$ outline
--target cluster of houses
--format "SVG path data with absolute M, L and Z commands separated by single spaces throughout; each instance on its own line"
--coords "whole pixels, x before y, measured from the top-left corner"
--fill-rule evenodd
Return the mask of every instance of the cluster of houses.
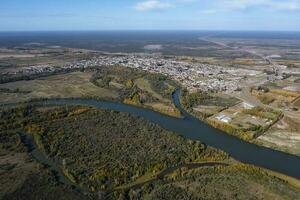
M 179 61 L 177 61 L 171 58 L 166 58 L 159 55 L 141 55 L 130 54 L 126 55 L 103 55 L 95 57 L 90 60 L 82 60 L 60 66 L 42 65 L 26 67 L 15 73 L 29 74 L 33 74 L 58 71 L 63 70 L 87 68 L 92 68 L 104 66 L 121 65 L 132 68 L 136 68 L 151 72 L 162 73 L 178 81 L 186 88 L 191 91 L 198 90 L 214 92 L 231 92 L 239 88 L 243 82 L 246 83 L 247 79 L 252 79 L 262 74 L 262 72 L 248 69 L 241 69 L 198 63 L 194 63 Z

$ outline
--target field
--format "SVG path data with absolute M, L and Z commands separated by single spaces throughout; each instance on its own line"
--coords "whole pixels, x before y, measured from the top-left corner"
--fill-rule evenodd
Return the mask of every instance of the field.
M 98 87 L 107 89 L 111 91 L 115 91 L 120 94 L 120 98 L 124 103 L 139 106 L 150 108 L 161 113 L 177 117 L 179 117 L 181 113 L 177 110 L 172 101 L 172 93 L 179 87 L 177 83 L 171 80 L 165 76 L 160 74 L 155 74 L 149 73 L 139 70 L 131 69 L 120 66 L 115 66 L 113 67 L 104 67 L 92 75 L 91 82 Z
M 264 109 L 260 107 L 256 107 L 249 104 L 245 102 L 241 102 L 237 99 L 226 95 L 217 94 L 201 93 L 202 92 L 194 93 L 186 93 L 188 92 L 182 94 L 181 101 L 185 109 L 192 114 L 197 117 L 205 121 L 211 125 L 233 135 L 245 140 L 249 141 L 254 139 L 260 135 L 272 125 L 277 122 L 280 118 L 282 114 L 280 112 L 270 109 Z
M 17 103 L 36 99 L 49 98 L 94 98 L 98 99 L 118 101 L 139 106 L 150 108 L 165 114 L 178 117 L 180 114 L 173 104 L 171 97 L 172 93 L 178 85 L 164 76 L 157 74 L 151 74 L 138 70 L 115 66 L 116 67 L 103 67 L 98 70 L 93 70 L 72 72 L 55 75 L 51 75 L 41 78 L 25 81 L 19 81 L 2 84 L 0 84 L 0 104 Z
M 300 94 L 300 86 L 298 82 L 298 77 L 294 76 L 291 76 L 286 79 L 265 84 L 261 86 L 257 87 L 251 88 L 251 92 L 253 96 L 257 98 L 262 104 L 262 106 L 274 109 L 283 112 L 284 117 L 276 123 L 266 132 L 257 139 L 258 143 L 268 147 L 272 148 L 293 154 L 300 155 L 300 151 L 299 147 L 300 143 L 300 123 L 299 119 L 300 115 L 298 103 Z
M 203 92 L 195 92 L 191 93 L 187 91 L 183 91 L 182 95 L 181 96 L 181 102 L 184 108 L 195 116 L 205 120 L 206 119 L 232 106 L 236 105 L 239 101 L 238 99 L 227 96 L 229 95 L 215 94 L 211 94 Z
M 300 156 L 300 124 L 298 120 L 292 119 L 288 117 L 285 117 L 282 119 L 277 123 L 268 131 L 258 138 L 258 142 L 259 142 L 266 146 L 286 152 Z
M 116 98 L 119 96 L 116 92 L 108 90 L 109 89 L 100 88 L 91 83 L 90 80 L 92 73 L 90 72 L 74 72 L 70 73 L 50 76 L 33 80 L 25 81 L 19 81 L 5 84 L 1 84 L 0 87 L 12 90 L 17 90 L 14 93 L 0 92 L 0 100 L 2 104 L 11 103 L 15 103 L 34 99 L 47 98 L 78 98 L 85 97 L 110 98 Z M 25 94 L 19 91 L 28 91 Z
M 292 104 L 298 97 L 299 99 L 300 93 L 297 91 L 290 91 L 286 89 L 269 89 L 269 91 L 267 92 L 261 92 L 256 90 L 252 90 L 252 94 L 255 96 L 264 104 L 275 107 L 280 108 L 288 107 L 288 106 L 292 107 L 294 105 Z M 300 86 L 299 88 L 299 92 L 300 90 Z M 292 88 L 292 86 L 289 87 Z
M 17 47 L 9 48 L 0 48 L 0 69 L 1 73 L 11 72 L 15 72 L 25 67 L 38 65 L 61 66 L 75 61 L 92 58 L 95 54 L 94 52 L 86 50 L 66 48 L 61 47 L 57 46 L 51 46 L 43 44 L 28 44 Z

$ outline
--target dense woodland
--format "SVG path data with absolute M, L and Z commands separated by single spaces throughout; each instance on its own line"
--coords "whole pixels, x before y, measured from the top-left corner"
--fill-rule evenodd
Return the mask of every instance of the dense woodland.
M 17 151 L 18 144 L 22 145 L 19 136 L 16 132 L 23 130 L 34 137 L 36 143 L 40 150 L 46 154 L 62 168 L 65 174 L 70 180 L 84 188 L 88 188 L 91 192 L 107 190 L 133 182 L 145 174 L 153 176 L 163 169 L 182 163 L 205 161 L 222 160 L 227 159 L 228 155 L 220 151 L 207 147 L 199 142 L 188 141 L 177 135 L 169 132 L 140 118 L 133 117 L 128 114 L 105 110 L 98 110 L 87 107 L 72 107 L 74 106 L 50 107 L 23 106 L 23 107 L 5 109 L 0 112 L 1 119 L 0 124 L 1 130 L 7 130 L 1 133 L 1 141 L 13 140 L 10 143 L 4 142 L 0 144 L 4 155 L 6 151 Z
M 30 117 L 26 118 L 32 110 L 32 108 L 24 108 L 10 109 L 5 111 L 3 110 L 0 111 L 0 175 L 0 199 L 10 200 L 17 199 L 40 199 L 42 196 L 45 199 L 61 199 L 62 195 L 64 199 L 82 199 L 87 197 L 82 195 L 81 193 L 66 185 L 59 183 L 55 177 L 55 173 L 50 171 L 47 166 L 45 166 L 35 161 L 29 154 L 29 150 L 22 142 L 19 134 L 22 128 L 26 126 L 26 124 L 33 120 L 38 120 L 39 116 L 34 119 Z
M 105 110 L 98 110 L 82 108 L 78 108 L 68 113 L 67 117 L 54 121 L 40 123 L 27 126 L 28 133 L 34 134 L 38 145 L 42 149 L 52 158 L 60 164 L 64 163 L 64 168 L 67 174 L 77 183 L 88 186 L 91 191 L 100 190 L 123 185 L 134 181 L 141 176 L 148 173 L 154 174 L 159 171 L 167 167 L 184 162 L 194 162 L 206 160 L 215 160 L 228 158 L 225 154 L 210 148 L 206 149 L 204 145 L 198 142 L 189 142 L 182 138 L 140 118 L 133 117 L 128 114 Z
M 263 171 L 251 166 L 234 163 L 228 166 L 208 167 L 193 169 L 180 168 L 163 178 L 143 184 L 139 187 L 132 187 L 135 183 L 147 182 L 163 169 L 183 163 L 213 161 L 228 161 L 228 155 L 218 150 L 206 146 L 200 142 L 189 141 L 173 133 L 167 131 L 152 123 L 125 113 L 79 106 L 52 106 L 42 107 L 35 105 L 28 105 L 15 108 L 6 108 L 0 110 L 1 146 L 1 161 L 8 157 L 12 158 L 19 155 L 14 164 L 10 159 L 0 165 L 1 169 L 1 196 L 5 199 L 20 199 L 24 198 L 37 199 L 43 195 L 47 199 L 170 199 L 221 199 L 225 197 L 229 199 L 297 199 L 300 191 L 279 179 L 268 175 Z M 58 182 L 55 177 L 55 173 L 48 170 L 46 166 L 37 163 L 28 153 L 18 134 L 23 131 L 33 136 L 39 149 L 59 166 L 70 181 L 82 188 L 81 192 L 73 188 Z M 10 186 L 8 191 L 6 186 Z
M 263 200 L 268 199 L 299 199 L 300 191 L 288 185 L 287 185 L 281 180 L 273 177 L 267 176 L 265 172 L 255 167 L 247 165 L 238 164 L 238 165 L 203 168 L 193 169 L 195 170 L 180 169 L 163 180 L 147 186 L 140 190 L 130 191 L 129 194 L 136 196 L 140 196 L 144 199 L 181 199 L 192 200 L 229 199 L 238 199 L 242 200 L 247 199 L 259 199 Z

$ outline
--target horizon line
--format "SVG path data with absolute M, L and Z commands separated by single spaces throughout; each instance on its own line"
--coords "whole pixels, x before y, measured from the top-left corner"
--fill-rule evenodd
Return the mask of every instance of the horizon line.
M 170 31 L 187 32 L 194 32 L 199 31 L 199 32 L 203 31 L 224 32 L 300 32 L 300 30 L 262 30 L 242 29 L 223 29 L 225 30 L 219 29 L 99 29 L 75 30 L 77 29 L 71 30 L 67 30 L 60 29 L 56 30 L 0 30 L 0 33 L 17 32 L 123 32 L 134 32 L 134 31 L 138 32 L 142 31 L 149 32 L 166 32 Z

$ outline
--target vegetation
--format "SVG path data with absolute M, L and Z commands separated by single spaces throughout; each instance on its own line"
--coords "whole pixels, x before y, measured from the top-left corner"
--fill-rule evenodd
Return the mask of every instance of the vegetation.
M 233 126 L 230 124 L 219 121 L 213 119 L 209 119 L 208 122 L 210 125 L 225 132 L 229 134 L 237 137 L 242 139 L 246 141 L 249 141 L 254 138 L 255 135 L 250 132 L 255 130 L 249 130 Z
M 3 196 L 3 200 L 20 199 L 30 199 L 35 200 L 42 199 L 49 200 L 58 199 L 75 200 L 92 199 L 87 196 L 85 196 L 79 192 L 67 187 L 67 186 L 58 183 L 50 172 L 44 169 L 40 169 L 40 172 L 33 173 L 28 175 L 25 180 L 21 186 L 11 193 L 7 194 Z
M 120 95 L 119 100 L 127 104 L 145 107 L 150 108 L 162 113 L 173 116 L 178 117 L 180 116 L 180 113 L 173 104 L 172 99 L 172 94 L 178 86 L 175 82 L 168 78 L 164 75 L 153 73 L 146 72 L 136 69 L 127 68 L 120 66 L 111 66 L 109 67 L 103 67 L 97 70 L 93 75 L 90 80 L 92 83 L 98 87 L 103 88 L 114 91 Z
M 238 126 L 240 124 L 228 123 L 222 122 L 213 118 L 208 119 L 207 121 L 210 125 L 214 127 L 222 130 L 229 134 L 233 135 L 247 141 L 250 141 L 256 138 L 266 131 L 274 124 L 280 119 L 281 119 L 283 115 L 281 112 L 270 109 L 266 109 L 259 107 L 254 107 L 256 108 L 248 109 L 243 109 L 240 113 L 256 117 L 260 119 L 262 119 L 266 120 L 266 124 L 265 126 L 261 125 L 256 125 L 249 122 L 248 121 L 249 125 L 248 127 Z
M 212 116 L 212 114 L 203 112 L 199 112 L 195 111 L 195 107 L 200 106 L 213 106 L 221 108 L 219 111 L 223 110 L 237 104 L 240 101 L 236 99 L 231 97 L 226 98 L 214 95 L 204 92 L 200 92 L 190 93 L 187 91 L 183 91 L 181 97 L 181 101 L 182 105 L 184 108 L 186 110 L 197 117 L 202 118 L 200 119 L 205 119 L 211 116 Z
M 14 160 L 20 163 L 11 163 L 7 165 L 1 165 L 1 170 L 14 170 L 9 173 L 2 173 L 1 190 L 3 199 L 17 199 L 25 196 L 31 199 L 36 199 L 44 195 L 49 199 L 64 197 L 64 199 L 83 199 L 94 198 L 97 193 L 103 198 L 121 199 L 216 199 L 224 197 L 228 199 L 255 199 L 259 198 L 296 199 L 299 195 L 299 191 L 280 179 L 269 176 L 263 171 L 257 168 L 246 165 L 235 164 L 231 166 L 207 167 L 189 170 L 182 168 L 168 175 L 162 180 L 155 180 L 156 175 L 162 170 L 182 163 L 216 161 L 227 161 L 229 157 L 225 153 L 206 146 L 201 143 L 184 139 L 140 118 L 133 117 L 128 114 L 79 106 L 49 106 L 45 107 L 31 106 L 23 106 L 15 108 L 8 108 L 0 110 L 1 146 L 1 156 L 12 157 L 11 153 L 23 155 Z M 61 168 L 68 179 L 83 188 L 87 188 L 91 194 L 87 196 L 57 182 L 54 175 L 45 168 L 39 165 L 29 157 L 23 144 L 16 131 L 25 130 L 33 136 L 39 148 L 43 152 Z M 8 191 L 3 189 L 8 184 L 15 186 Z M 19 180 L 17 185 L 10 180 Z M 141 187 L 134 187 L 137 182 Z M 147 180 L 154 180 L 147 184 Z
M 45 107 L 26 106 L 22 107 L 3 110 L 0 112 L 1 118 L 0 125 L 2 130 L 7 130 L 24 129 L 29 134 L 33 135 L 36 143 L 40 150 L 44 152 L 62 168 L 68 178 L 80 186 L 88 188 L 91 192 L 110 189 L 119 186 L 133 182 L 142 176 L 147 174 L 153 177 L 159 171 L 168 167 L 183 163 L 206 161 L 221 160 L 227 159 L 228 155 L 220 151 L 207 147 L 199 142 L 188 141 L 140 118 L 133 117 L 128 114 L 105 110 L 98 110 L 91 108 L 78 106 L 58 107 Z
M 26 115 L 26 111 L 30 112 L 31 109 L 19 108 L 17 109 L 10 109 L 5 111 L 1 110 L 0 136 L 0 199 L 41 199 L 42 196 L 45 199 L 88 199 L 86 197 L 67 186 L 57 182 L 55 175 L 44 166 L 34 161 L 28 152 L 28 150 L 22 142 L 17 129 L 27 122 Z
M 266 119 L 273 121 L 277 121 L 283 114 L 281 112 L 270 109 L 266 109 L 259 107 L 254 107 L 256 108 L 248 109 L 244 109 L 242 112 L 246 114 L 250 114 L 250 115 Z
M 81 72 L 78 71 L 60 72 L 60 74 L 48 74 L 44 77 L 32 77 L 27 81 L 20 81 L 1 84 L 0 95 L 0 104 L 16 103 L 43 98 L 91 98 L 96 99 L 118 101 L 155 110 L 164 114 L 179 117 L 180 113 L 173 104 L 172 99 L 172 94 L 177 87 L 177 83 L 160 74 L 153 74 L 136 69 L 126 68 L 122 66 L 114 66 L 107 67 L 103 66 L 96 69 L 92 69 Z
M 200 92 L 191 93 L 184 91 L 181 97 L 181 101 L 183 106 L 188 112 L 197 117 L 204 120 L 212 126 L 219 129 L 224 131 L 229 134 L 233 135 L 247 141 L 251 141 L 253 139 L 257 137 L 267 130 L 282 117 L 282 113 L 271 109 L 265 109 L 260 107 L 256 107 L 252 109 L 235 110 L 236 113 L 242 113 L 240 114 L 256 117 L 263 120 L 268 120 L 265 126 L 252 124 L 251 122 L 245 121 L 241 122 L 233 119 L 233 123 L 227 123 L 217 120 L 211 116 L 231 107 L 239 103 L 239 100 L 232 98 L 226 98 L 209 94 L 210 93 Z M 260 87 L 259 90 L 267 91 L 267 88 Z M 208 111 L 210 110 L 212 105 L 214 109 L 213 113 Z M 197 109 L 198 106 L 202 109 Z
M 119 95 L 115 92 L 111 90 L 100 88 L 96 86 L 90 82 L 90 78 L 93 72 L 89 71 L 84 72 L 71 72 L 69 73 L 50 76 L 33 80 L 26 81 L 10 82 L 12 83 L 1 84 L 1 88 L 11 89 L 10 90 L 15 92 L 18 88 L 20 92 L 21 91 L 29 91 L 26 93 L 6 93 L 0 92 L 0 104 L 18 103 L 37 99 L 54 98 L 84 98 L 111 99 L 117 99 Z
M 139 190 L 129 192 L 129 195 L 134 193 L 134 196 L 142 196 L 142 199 L 180 199 L 259 199 L 299 199 L 299 190 L 288 185 L 280 179 L 269 176 L 265 171 L 249 165 L 237 164 L 237 165 L 202 168 L 190 170 L 184 169 L 180 169 L 167 177 L 162 181 L 158 181 Z

